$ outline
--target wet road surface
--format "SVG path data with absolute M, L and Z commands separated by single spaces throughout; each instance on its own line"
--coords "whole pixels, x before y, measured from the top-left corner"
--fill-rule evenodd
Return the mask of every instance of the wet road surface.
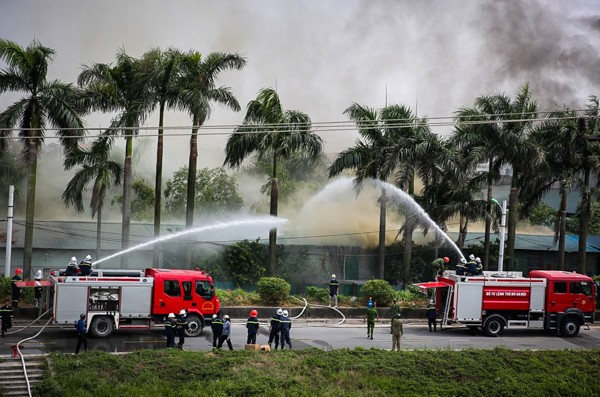
M 589 330 L 582 328 L 580 334 L 573 338 L 564 338 L 543 331 L 521 330 L 506 330 L 501 337 L 486 337 L 480 333 L 474 334 L 464 327 L 451 328 L 429 332 L 426 324 L 418 323 L 405 323 L 402 341 L 402 349 L 489 349 L 500 347 L 517 350 L 530 349 L 538 350 L 577 349 L 587 349 L 600 347 L 600 327 L 592 326 Z M 391 349 L 391 339 L 389 323 L 376 323 L 374 340 L 367 339 L 366 326 L 362 321 L 352 320 L 342 325 L 320 321 L 307 322 L 302 320 L 298 320 L 293 323 L 291 334 L 293 349 L 317 348 L 328 349 L 353 348 L 357 347 L 387 349 Z M 149 330 L 125 330 L 116 332 L 108 338 L 100 339 L 88 337 L 88 349 L 109 352 L 129 352 L 142 349 L 161 349 L 166 347 L 166 339 L 161 328 Z M 54 352 L 73 353 L 77 340 L 74 327 L 58 327 L 52 326 L 45 329 L 38 337 L 23 344 L 21 349 L 24 355 L 34 355 Z M 39 332 L 42 326 L 34 326 L 17 333 L 11 334 L 0 340 L 0 357 L 11 357 L 11 347 L 19 341 L 32 336 Z M 210 351 L 212 347 L 212 336 L 210 328 L 205 328 L 200 337 L 185 339 L 184 351 Z M 232 321 L 232 340 L 234 349 L 243 349 L 247 335 L 244 321 Z M 262 326 L 257 340 L 257 344 L 267 344 L 268 334 L 267 328 Z M 18 324 L 9 331 L 19 330 Z

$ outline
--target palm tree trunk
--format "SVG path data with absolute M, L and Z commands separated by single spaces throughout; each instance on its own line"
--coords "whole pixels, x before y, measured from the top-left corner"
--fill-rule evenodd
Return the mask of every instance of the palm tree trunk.
M 492 176 L 493 166 L 491 157 L 489 161 L 488 172 L 488 176 L 487 180 L 488 184 L 487 192 L 486 213 L 485 225 L 484 248 L 484 256 L 483 260 L 484 270 L 489 270 L 490 243 L 491 227 L 492 190 L 492 184 L 493 180 Z
M 278 187 L 277 168 L 277 157 L 275 153 L 273 155 L 273 168 L 272 175 L 270 210 L 270 215 L 276 217 L 278 214 Z M 277 232 L 277 228 L 272 228 L 269 233 L 269 270 L 272 277 L 276 276 L 276 267 L 277 259 L 276 254 Z
M 559 231 L 558 254 L 558 270 L 565 270 L 565 249 L 566 227 L 566 213 L 567 195 L 567 191 L 563 190 L 561 195 L 561 199 L 559 221 Z
M 516 229 L 518 218 L 518 197 L 519 189 L 516 187 L 511 187 L 509 199 L 508 224 L 507 243 L 507 254 L 508 258 L 506 271 L 511 271 L 514 269 L 515 253 L 515 247 Z
M 165 103 L 161 101 L 159 113 L 159 123 L 157 145 L 156 173 L 155 178 L 155 192 L 154 215 L 154 236 L 159 238 L 160 234 L 161 214 L 162 182 L 163 154 L 163 134 L 164 112 Z M 160 251 L 160 244 L 154 244 L 153 265 L 155 267 L 159 267 Z
M 122 225 L 122 250 L 129 248 L 130 223 L 131 213 L 131 199 L 132 177 L 132 163 L 133 141 L 132 135 L 126 138 L 126 149 L 124 165 L 123 184 L 123 202 Z M 128 268 L 128 254 L 126 254 L 121 256 L 121 266 L 124 270 Z M 128 131 L 127 134 L 133 134 L 133 131 Z
M 584 171 L 584 189 L 582 194 L 582 198 L 580 206 L 581 210 L 580 219 L 579 232 L 578 257 L 579 267 L 578 271 L 582 274 L 586 274 L 586 259 L 587 240 L 588 230 L 591 214 L 590 185 L 590 168 L 586 160 L 586 165 Z
M 28 279 L 32 278 L 32 249 L 33 241 L 35 201 L 37 172 L 37 161 L 38 151 L 37 140 L 33 137 L 36 132 L 35 130 L 31 130 L 28 145 L 29 149 L 28 158 L 27 200 L 26 203 L 26 220 L 24 245 L 23 268 L 23 275 L 24 279 Z
M 192 228 L 194 223 L 195 198 L 196 190 L 197 160 L 198 155 L 197 146 L 197 134 L 199 126 L 199 118 L 194 115 L 192 133 L 190 139 L 190 148 L 188 164 L 188 174 L 186 198 L 186 228 Z M 191 268 L 192 256 L 192 246 L 188 244 L 186 248 L 185 259 L 186 268 Z
M 102 226 L 102 205 L 101 203 L 98 207 L 97 212 L 97 226 L 96 247 L 96 252 L 95 256 L 96 260 L 100 259 L 101 252 Z
M 457 244 L 458 248 L 462 251 L 465 242 L 467 230 L 467 225 L 468 221 L 464 215 L 462 211 L 461 210 L 459 217 L 459 234 Z
M 384 279 L 385 259 L 385 251 L 386 229 L 386 211 L 388 198 L 387 198 L 385 189 L 382 188 L 381 195 L 379 199 L 380 207 L 379 239 L 378 250 L 378 279 Z

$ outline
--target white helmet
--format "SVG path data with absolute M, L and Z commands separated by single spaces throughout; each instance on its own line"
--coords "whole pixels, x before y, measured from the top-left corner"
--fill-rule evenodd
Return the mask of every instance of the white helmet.
M 465 258 L 461 258 L 460 261 L 461 263 L 466 264 L 467 262 Z
M 474 254 L 470 254 L 469 257 L 470 260 L 475 260 L 475 258 Z
M 282 315 L 283 313 L 283 311 L 280 307 L 277 311 L 277 315 Z
M 76 257 L 71 257 L 70 261 L 74 263 L 78 262 L 77 261 Z
M 217 314 L 213 314 L 212 317 L 213 321 L 216 317 L 217 319 Z
M 174 313 L 169 313 L 168 316 L 168 318 L 175 318 L 175 317 Z
M 287 317 L 288 315 L 288 311 L 287 310 L 283 310 L 283 316 Z
M 93 258 L 89 255 L 87 255 L 85 258 L 86 261 L 89 261 Z
M 187 310 L 183 309 L 179 312 L 179 315 L 186 315 L 186 311 Z
M 475 260 L 478 264 L 479 263 L 481 262 L 481 259 L 478 257 L 476 257 Z
M 41 280 L 42 276 L 42 270 L 38 270 L 35 274 L 34 279 L 37 280 Z
M 434 304 L 434 300 L 432 298 L 429 302 L 430 304 Z
M 229 320 L 230 319 L 229 315 L 224 315 L 223 318 L 225 320 Z
M 332 279 L 335 279 L 336 277 L 335 273 L 334 275 L 333 273 L 331 276 Z

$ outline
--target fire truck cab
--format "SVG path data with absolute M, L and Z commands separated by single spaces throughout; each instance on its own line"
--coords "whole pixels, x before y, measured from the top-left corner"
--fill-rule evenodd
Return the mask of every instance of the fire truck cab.
M 90 276 L 60 276 L 58 271 L 49 277 L 53 287 L 52 291 L 53 319 L 54 324 L 73 324 L 83 312 L 86 316 L 89 332 L 96 337 L 107 337 L 116 329 L 143 329 L 162 324 L 169 313 L 178 314 L 182 309 L 186 309 L 189 328 L 186 332 L 188 336 L 199 336 L 205 324 L 205 317 L 218 312 L 220 303 L 216 294 L 211 276 L 203 271 L 148 268 L 144 270 L 94 270 Z
M 468 276 L 456 275 L 454 271 L 447 271 L 434 282 L 418 284 L 420 288 L 435 288 L 436 308 L 442 315 L 442 326 L 454 323 L 462 324 L 473 329 L 481 328 L 486 336 L 499 336 L 507 328 L 555 330 L 560 336 L 573 337 L 579 333 L 580 327 L 594 322 L 595 304 L 595 286 L 591 278 L 580 274 L 563 271 L 532 270 L 527 278 L 519 272 L 489 272 L 476 276 Z

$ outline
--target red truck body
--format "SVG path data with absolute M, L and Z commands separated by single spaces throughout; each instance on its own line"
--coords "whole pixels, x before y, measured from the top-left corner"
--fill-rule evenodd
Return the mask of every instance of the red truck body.
M 524 277 L 518 272 L 486 272 L 478 276 L 458 276 L 452 271 L 447 271 L 434 282 L 418 284 L 421 288 L 435 288 L 436 308 L 442 315 L 442 325 L 457 323 L 473 328 L 481 328 L 487 336 L 499 336 L 505 328 L 518 328 L 556 330 L 558 334 L 569 337 L 578 335 L 581 326 L 594 322 L 595 306 L 595 286 L 591 278 L 580 274 L 562 271 L 548 271 L 536 270 L 530 272 L 529 277 Z
M 61 276 L 58 271 L 51 273 L 50 277 L 52 297 L 50 301 L 52 305 L 54 323 L 71 324 L 78 320 L 81 313 L 86 315 L 89 332 L 96 337 L 108 337 L 114 330 L 123 329 L 148 328 L 162 324 L 169 313 L 177 314 L 182 310 L 186 310 L 189 328 L 186 332 L 189 336 L 199 336 L 206 322 L 210 322 L 211 316 L 219 311 L 220 303 L 215 291 L 212 277 L 204 271 L 149 268 L 145 270 L 94 270 L 90 276 Z

